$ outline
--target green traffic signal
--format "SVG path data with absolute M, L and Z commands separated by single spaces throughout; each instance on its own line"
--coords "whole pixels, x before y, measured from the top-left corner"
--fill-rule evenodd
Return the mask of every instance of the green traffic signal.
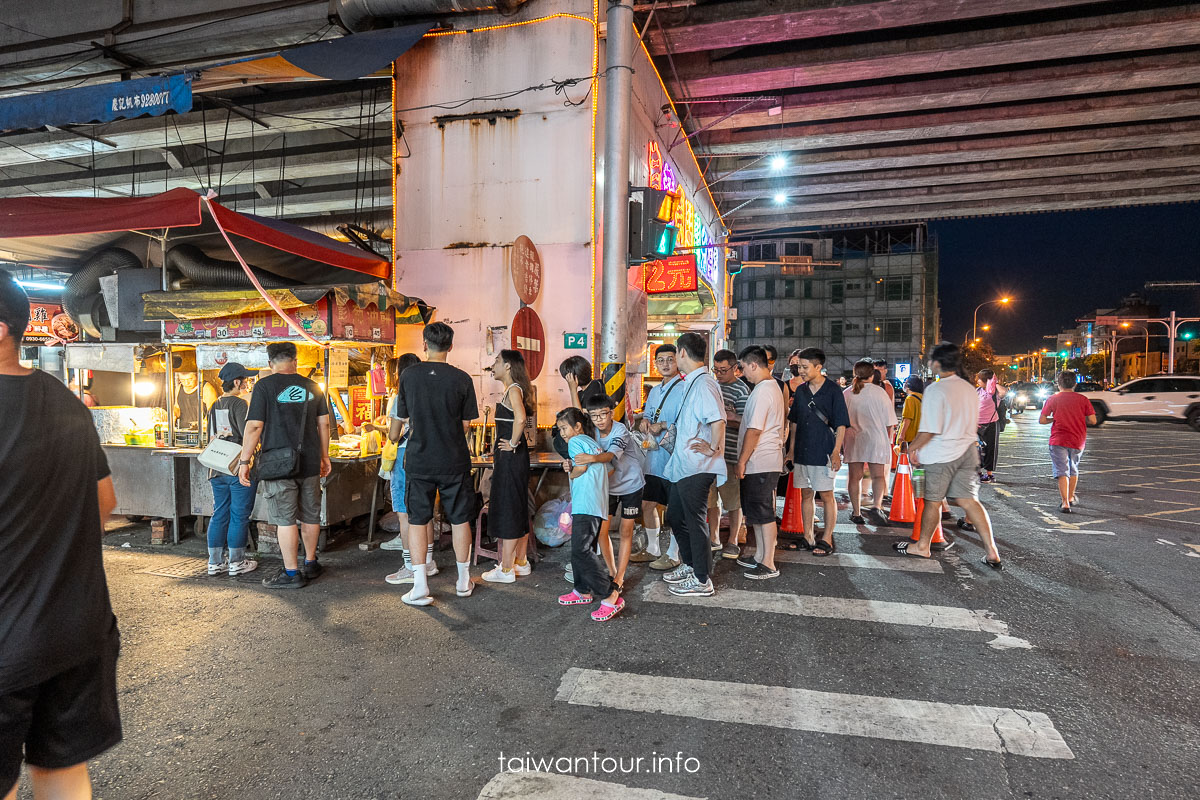
M 1067 353 L 1064 349 L 1064 351 L 1060 351 L 1059 356 L 1063 358 L 1067 358 Z

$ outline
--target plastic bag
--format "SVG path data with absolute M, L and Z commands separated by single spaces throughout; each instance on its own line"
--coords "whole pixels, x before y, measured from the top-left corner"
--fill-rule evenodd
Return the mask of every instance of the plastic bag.
M 534 533 L 539 542 L 550 547 L 558 547 L 568 540 L 571 534 L 571 505 L 568 497 L 560 497 L 548 500 L 536 513 L 534 517 Z

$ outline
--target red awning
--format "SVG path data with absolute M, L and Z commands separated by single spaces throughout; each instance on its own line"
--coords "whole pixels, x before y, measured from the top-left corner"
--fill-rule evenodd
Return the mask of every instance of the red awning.
M 0 259 L 45 268 L 74 272 L 94 253 L 106 247 L 123 246 L 149 262 L 161 255 L 144 234 L 165 238 L 167 248 L 183 241 L 199 247 L 211 257 L 230 261 L 233 256 L 204 205 L 202 197 L 190 189 L 178 188 L 156 196 L 127 198 L 30 197 L 0 199 Z M 357 282 L 349 272 L 387 280 L 390 276 L 390 263 L 359 248 L 285 222 L 237 212 L 213 202 L 214 211 L 248 263 L 279 276 L 309 284 Z

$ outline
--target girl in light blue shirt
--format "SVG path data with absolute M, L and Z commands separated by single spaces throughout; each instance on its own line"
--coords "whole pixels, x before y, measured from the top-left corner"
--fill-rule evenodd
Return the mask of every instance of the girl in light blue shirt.
M 624 608 L 624 600 L 619 595 L 619 590 L 605 564 L 593 550 L 608 515 L 608 467 L 604 463 L 575 464 L 575 458 L 584 454 L 598 455 L 603 452 L 596 440 L 596 429 L 591 419 L 580 409 L 572 407 L 560 411 L 556 418 L 556 425 L 560 435 L 567 444 L 569 458 L 564 463 L 564 469 L 570 475 L 572 518 L 572 569 L 575 587 L 573 591 L 558 598 L 559 604 L 566 606 L 592 603 L 598 594 L 603 598 L 600 607 L 591 614 L 594 621 L 608 621 Z

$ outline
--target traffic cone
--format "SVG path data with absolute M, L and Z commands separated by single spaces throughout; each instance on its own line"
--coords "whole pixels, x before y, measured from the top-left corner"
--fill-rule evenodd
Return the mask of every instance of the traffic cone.
M 802 510 L 802 499 L 801 490 L 795 486 L 789 474 L 787 493 L 785 497 L 785 504 L 780 528 L 781 532 L 795 534 L 803 534 L 804 530 Z
M 918 541 L 920 538 L 921 521 L 924 503 L 923 499 L 919 497 L 915 499 L 915 521 L 913 527 L 913 531 L 910 537 L 910 541 Z M 931 539 L 931 544 L 943 544 L 947 541 L 943 533 L 940 516 L 939 516 L 938 524 Z
M 893 448 L 893 456 L 890 469 L 894 472 L 898 469 L 899 460 L 900 456 L 898 449 Z
M 919 518 L 916 511 L 912 484 L 910 463 L 907 454 L 901 453 L 898 458 L 896 472 L 891 489 L 891 507 L 889 511 L 889 521 L 895 523 L 915 523 Z

